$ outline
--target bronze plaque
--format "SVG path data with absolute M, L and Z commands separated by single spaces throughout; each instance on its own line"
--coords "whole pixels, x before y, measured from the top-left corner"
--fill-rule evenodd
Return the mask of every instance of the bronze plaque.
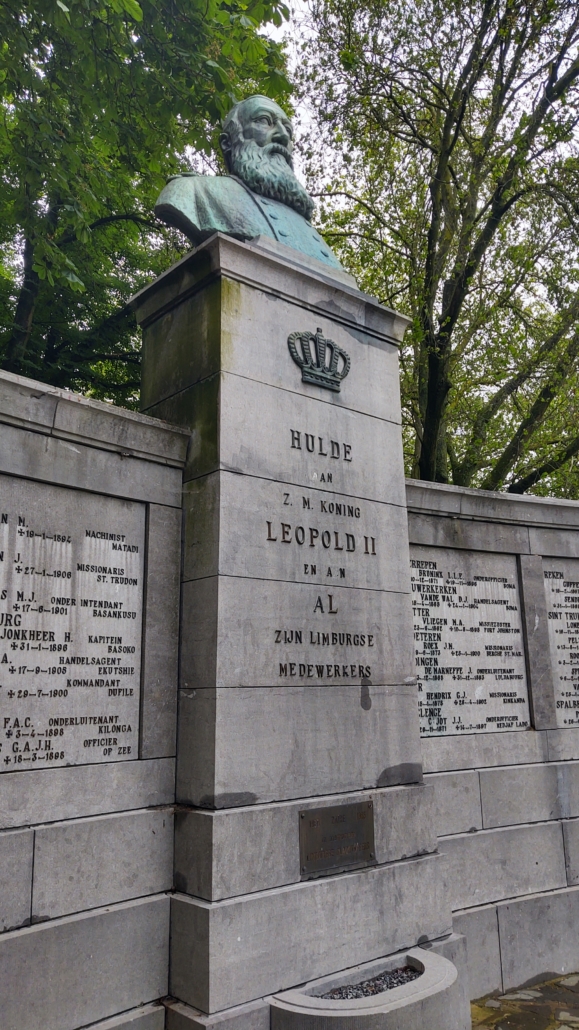
M 375 864 L 374 829 L 374 818 L 373 801 L 367 801 L 305 810 L 299 812 L 300 834 L 300 863 L 302 880 L 322 875 Z

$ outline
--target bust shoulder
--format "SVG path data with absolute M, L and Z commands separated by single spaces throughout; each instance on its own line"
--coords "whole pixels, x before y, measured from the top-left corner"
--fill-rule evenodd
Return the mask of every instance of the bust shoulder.
M 174 177 L 170 179 L 158 198 L 154 213 L 162 220 L 184 232 L 194 243 L 199 244 L 217 231 L 230 235 L 241 240 L 247 240 L 268 232 L 267 220 L 244 186 L 233 176 L 213 176 L 193 173 Z

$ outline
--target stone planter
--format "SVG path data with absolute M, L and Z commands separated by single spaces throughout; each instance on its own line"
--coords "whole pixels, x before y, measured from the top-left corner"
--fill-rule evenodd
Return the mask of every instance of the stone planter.
M 271 1030 L 461 1030 L 463 1024 L 452 1014 L 459 1011 L 459 988 L 457 970 L 453 963 L 436 953 L 419 948 L 415 948 L 400 954 L 355 967 L 278 994 L 271 999 Z M 348 984 L 356 984 L 403 965 L 408 965 L 422 971 L 421 976 L 411 982 L 373 996 L 349 1000 L 332 1000 L 320 997 L 334 988 Z

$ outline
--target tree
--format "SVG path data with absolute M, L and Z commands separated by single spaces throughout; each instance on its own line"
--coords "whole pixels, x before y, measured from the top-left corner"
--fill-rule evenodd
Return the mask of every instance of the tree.
M 281 47 L 257 31 L 270 20 L 279 25 L 288 12 L 280 0 L 101 0 L 0 0 L 0 154 L 2 182 L 0 201 L 0 355 L 2 368 L 134 404 L 138 383 L 139 345 L 126 303 L 129 295 L 170 264 L 186 244 L 153 218 L 154 201 L 169 174 L 189 167 L 192 150 L 209 156 L 215 151 L 217 122 L 239 96 L 256 90 L 283 97 L 289 90 Z
M 300 88 L 315 110 L 312 123 L 322 126 L 309 154 L 311 180 L 321 196 L 324 232 L 368 291 L 406 312 L 413 319 L 401 355 L 408 470 L 418 478 L 518 492 L 551 489 L 579 497 L 579 478 L 571 469 L 579 448 L 577 420 L 579 336 L 579 9 L 571 0 L 344 0 L 313 0 L 312 38 Z M 327 153 L 338 150 L 329 175 Z

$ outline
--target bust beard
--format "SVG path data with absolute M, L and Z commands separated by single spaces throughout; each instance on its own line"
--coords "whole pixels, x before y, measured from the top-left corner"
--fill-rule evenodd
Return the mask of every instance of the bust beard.
M 231 174 L 235 175 L 252 191 L 265 197 L 279 201 L 291 207 L 310 222 L 315 204 L 294 174 L 289 151 L 280 144 L 275 143 L 260 147 L 255 140 L 237 140 L 232 144 L 228 156 L 228 162 Z

